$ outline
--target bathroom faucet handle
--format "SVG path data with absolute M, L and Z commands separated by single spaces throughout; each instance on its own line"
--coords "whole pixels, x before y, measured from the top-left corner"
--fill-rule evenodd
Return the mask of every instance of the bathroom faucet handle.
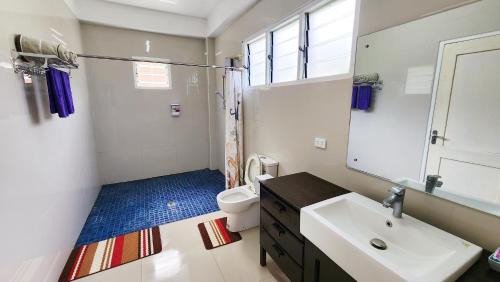
M 443 178 L 439 175 L 428 175 L 426 178 L 428 181 L 437 180 L 441 178 Z
M 405 194 L 405 190 L 407 189 L 401 187 L 395 186 L 393 187 L 388 191 L 396 195 L 401 196 Z

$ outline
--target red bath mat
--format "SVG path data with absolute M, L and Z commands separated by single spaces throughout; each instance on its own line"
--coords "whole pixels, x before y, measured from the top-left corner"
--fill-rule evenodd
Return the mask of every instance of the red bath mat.
M 237 232 L 230 232 L 226 227 L 227 217 L 212 220 L 198 224 L 198 228 L 202 238 L 204 244 L 206 249 L 209 250 L 236 242 L 241 240 L 241 235 Z
M 64 268 L 59 280 L 61 282 L 66 282 L 71 281 L 93 274 L 119 266 L 161 252 L 162 248 L 159 226 L 155 227 L 134 232 L 79 247 L 73 250 Z

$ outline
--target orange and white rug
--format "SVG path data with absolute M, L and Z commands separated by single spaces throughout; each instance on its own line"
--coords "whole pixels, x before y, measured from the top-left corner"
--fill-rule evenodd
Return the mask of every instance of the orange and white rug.
M 229 244 L 241 240 L 241 235 L 237 232 L 230 232 L 226 227 L 227 217 L 212 220 L 198 224 L 198 228 L 202 238 L 204 244 L 206 249 L 208 250 Z
M 159 228 L 157 225 L 156 227 L 146 229 L 122 235 L 102 241 L 81 246 L 73 250 L 64 268 L 59 280 L 61 282 L 66 282 L 71 281 L 112 268 L 161 252 L 162 246 Z

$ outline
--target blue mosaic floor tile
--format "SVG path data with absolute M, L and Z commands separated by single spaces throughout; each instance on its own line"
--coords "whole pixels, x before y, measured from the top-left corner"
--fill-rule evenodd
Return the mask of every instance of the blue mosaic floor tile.
M 219 210 L 216 198 L 217 194 L 225 189 L 225 177 L 217 170 L 202 170 L 148 179 L 108 185 L 103 186 L 77 241 L 76 246 L 79 246 L 103 240 L 120 235 L 143 229 L 209 213 Z

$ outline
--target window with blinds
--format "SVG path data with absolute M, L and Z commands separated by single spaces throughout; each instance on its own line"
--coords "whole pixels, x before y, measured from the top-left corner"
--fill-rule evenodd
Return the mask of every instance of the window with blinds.
M 355 12 L 356 0 L 336 0 L 312 12 L 306 14 L 306 34 L 305 44 L 307 51 L 307 61 L 305 67 L 305 77 L 310 78 L 347 73 L 350 71 L 352 50 L 353 33 L 355 18 Z
M 249 85 L 252 86 L 264 85 L 266 82 L 266 56 L 267 58 L 266 49 L 266 39 L 265 35 L 262 35 L 247 44 L 247 61 L 249 81 Z
M 171 83 L 170 66 L 165 64 L 158 63 L 140 62 L 134 62 L 134 69 L 135 89 L 171 89 Z
M 299 19 L 297 19 L 276 30 L 272 31 L 271 35 L 272 41 L 271 81 L 273 83 L 285 82 L 297 80 L 298 76 L 299 35 L 300 25 Z

